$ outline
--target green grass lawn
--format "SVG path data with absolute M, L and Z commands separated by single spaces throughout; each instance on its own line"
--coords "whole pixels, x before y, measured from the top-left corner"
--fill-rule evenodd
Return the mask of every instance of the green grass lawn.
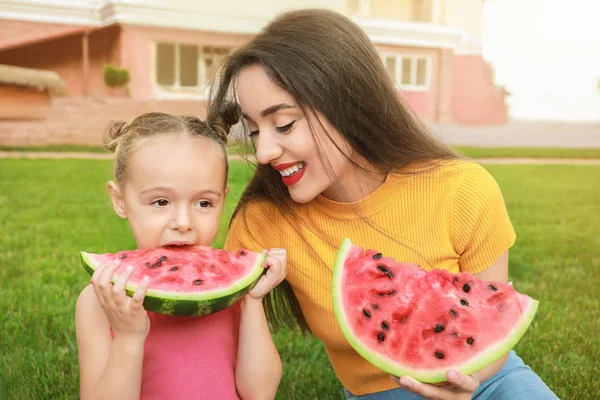
M 460 154 L 464 155 L 471 158 L 554 158 L 567 159 L 571 158 L 576 159 L 600 159 L 600 148 L 537 148 L 515 147 L 480 147 L 454 146 L 453 149 Z
M 100 160 L 40 160 L 0 159 L 0 264 L 0 399 L 59 399 L 76 398 L 78 391 L 77 347 L 74 326 L 74 305 L 78 294 L 90 279 L 77 259 L 79 251 L 105 252 L 134 247 L 134 242 L 126 223 L 114 215 L 104 190 L 104 184 L 111 174 L 111 162 Z M 539 166 L 500 165 L 488 167 L 502 188 L 518 237 L 510 258 L 510 277 L 517 289 L 540 300 L 540 308 L 531 328 L 515 349 L 562 399 L 593 399 L 600 393 L 600 384 L 594 374 L 600 362 L 598 339 L 600 312 L 598 290 L 600 286 L 600 166 Z M 303 340 L 299 334 L 286 331 L 276 335 L 276 342 L 284 362 L 284 376 L 278 395 L 279 399 L 342 399 L 341 386 L 337 381 L 322 346 L 314 339 Z M 231 189 L 221 230 L 214 244 L 219 247 L 223 243 L 227 220 L 251 172 L 245 164 L 234 162 L 231 169 Z

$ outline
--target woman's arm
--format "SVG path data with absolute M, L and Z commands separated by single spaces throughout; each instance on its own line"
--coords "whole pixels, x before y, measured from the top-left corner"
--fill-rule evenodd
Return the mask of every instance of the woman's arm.
M 237 390 L 243 400 L 270 399 L 274 398 L 282 376 L 282 364 L 270 332 L 262 303 L 262 299 L 271 289 L 279 284 L 285 276 L 285 270 L 287 259 L 285 249 L 272 249 L 268 253 L 265 263 L 268 268 L 266 273 L 259 281 L 255 287 L 241 302 L 241 310 L 238 353 L 235 377 Z
M 76 325 L 80 372 L 80 399 L 139 399 L 140 393 L 144 344 L 148 328 L 144 324 L 143 317 L 148 318 L 141 306 L 145 292 L 145 287 L 140 287 L 133 300 L 125 296 L 124 287 L 129 274 L 119 278 L 113 287 L 110 281 L 115 269 L 111 266 L 100 267 L 92 278 L 92 283 L 83 290 L 76 303 Z M 137 315 L 138 321 L 130 320 L 132 308 Z M 110 332 L 111 325 L 115 333 L 114 339 Z M 129 324 L 128 330 L 121 328 Z M 110 323 L 106 313 L 114 323 Z

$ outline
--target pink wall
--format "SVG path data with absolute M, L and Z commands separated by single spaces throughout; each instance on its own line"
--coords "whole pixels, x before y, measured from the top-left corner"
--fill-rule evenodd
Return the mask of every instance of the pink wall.
M 0 84 L 0 121 L 5 120 L 11 120 L 44 119 L 50 110 L 51 99 L 48 91 L 31 88 Z
M 47 42 L 41 42 L 11 49 L 0 52 L 0 64 L 4 64 L 32 68 L 50 70 L 58 73 L 65 82 L 66 91 L 68 96 L 83 96 L 83 83 L 82 34 L 76 34 L 71 36 L 61 38 Z M 119 27 L 110 27 L 101 30 L 90 32 L 89 37 L 89 57 L 90 67 L 88 85 L 90 95 L 103 96 L 112 92 L 104 85 L 103 73 L 104 63 L 118 62 Z
M 401 90 L 399 92 L 400 96 L 406 105 L 410 107 L 415 114 L 423 118 L 430 118 L 432 114 L 430 100 L 431 102 L 431 95 L 428 90 L 418 91 Z
M 229 47 L 236 47 L 242 45 L 250 39 L 251 35 L 241 35 L 162 28 L 134 26 L 123 26 L 121 36 L 121 65 L 129 69 L 131 77 L 131 97 L 137 99 L 148 99 L 153 97 L 154 69 L 153 47 L 155 42 L 169 42 L 174 43 Z
M 493 85 L 493 72 L 490 66 L 480 55 L 454 55 L 452 65 L 452 97 L 451 104 L 454 123 L 469 125 L 502 124 L 508 121 L 508 111 L 505 102 L 505 93 Z
M 58 24 L 40 23 L 24 21 L 4 20 L 0 19 L 0 50 L 11 48 L 43 40 L 47 40 L 50 38 L 54 38 L 71 35 L 84 29 L 80 26 Z
M 430 59 L 430 80 L 428 88 L 423 90 L 403 90 L 399 91 L 399 95 L 405 102 L 418 116 L 426 121 L 436 121 L 438 116 L 438 111 L 440 107 L 438 100 L 443 89 L 439 74 L 440 68 L 440 57 L 438 49 L 379 44 L 375 47 L 382 53 L 404 54 L 408 55 L 425 56 Z
M 185 100 L 177 101 L 138 101 L 130 99 L 111 98 L 107 99 L 81 98 L 53 98 L 50 111 L 45 119 L 34 121 L 14 120 L 7 120 L 0 122 L 0 144 L 12 146 L 64 144 L 75 144 L 102 145 L 103 132 L 110 121 L 119 120 L 130 121 L 140 114 L 153 111 L 159 111 L 171 113 L 193 115 L 204 118 L 206 111 L 206 102 Z M 0 107 L 2 107 L 2 100 L 0 91 Z

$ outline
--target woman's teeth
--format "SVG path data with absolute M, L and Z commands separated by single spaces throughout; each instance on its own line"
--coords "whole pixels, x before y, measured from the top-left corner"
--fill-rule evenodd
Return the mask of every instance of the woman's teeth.
M 305 163 L 303 162 L 301 162 L 297 164 L 284 170 L 279 171 L 282 176 L 288 176 L 292 175 L 302 169 L 305 165 Z

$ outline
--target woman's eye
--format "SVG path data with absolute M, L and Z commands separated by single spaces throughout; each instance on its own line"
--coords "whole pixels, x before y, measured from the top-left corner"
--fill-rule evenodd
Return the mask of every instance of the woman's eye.
M 196 205 L 197 206 L 201 208 L 207 208 L 212 207 L 212 203 L 211 202 L 206 200 L 202 200 L 197 202 Z
M 250 131 L 249 135 L 248 135 L 251 139 L 254 135 L 255 136 L 260 132 L 257 130 L 253 130 L 255 131 Z
M 159 199 L 152 202 L 151 205 L 153 205 L 156 207 L 165 207 L 169 205 L 169 201 L 165 199 Z
M 285 133 L 289 131 L 293 126 L 296 121 L 296 119 L 288 124 L 280 127 L 276 127 L 276 131 L 280 133 Z

